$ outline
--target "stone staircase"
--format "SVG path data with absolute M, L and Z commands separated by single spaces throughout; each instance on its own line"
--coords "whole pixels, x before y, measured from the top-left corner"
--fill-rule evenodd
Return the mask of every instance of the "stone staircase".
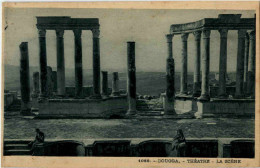
M 14 155 L 31 155 L 31 152 L 29 147 L 28 146 L 28 142 L 29 144 L 30 140 L 7 140 L 9 141 L 4 141 L 4 154 L 5 156 Z
M 137 100 L 137 107 L 138 115 L 143 116 L 163 116 L 164 112 L 164 110 L 160 104 L 158 103 L 157 99 L 147 100 L 146 100 L 141 99 Z

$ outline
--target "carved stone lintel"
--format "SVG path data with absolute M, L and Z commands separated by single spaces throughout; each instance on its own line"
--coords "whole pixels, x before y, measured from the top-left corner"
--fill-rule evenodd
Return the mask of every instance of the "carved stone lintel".
M 172 43 L 172 39 L 174 35 L 172 34 L 167 34 L 165 35 L 167 39 L 167 43 Z
M 189 34 L 190 33 L 184 33 L 181 35 L 182 41 L 187 41 Z
M 201 39 L 201 31 L 196 31 L 194 32 L 193 33 L 193 34 L 195 38 L 196 41 Z
M 211 31 L 209 30 L 203 30 L 203 38 L 205 39 L 206 38 L 210 38 Z
M 59 37 L 63 37 L 64 33 L 64 30 L 62 29 L 56 29 L 56 36 Z
M 93 38 L 99 38 L 100 32 L 100 30 L 98 29 L 92 29 Z
M 250 32 L 249 36 L 250 40 L 255 40 L 255 31 L 254 30 Z
M 242 29 L 238 30 L 238 38 L 245 38 L 247 31 L 246 29 Z
M 219 29 L 220 37 L 223 38 L 227 38 L 228 30 L 229 29 Z
M 40 37 L 45 37 L 46 35 L 46 30 L 44 29 L 38 29 L 39 38 Z
M 82 30 L 80 29 L 73 29 L 74 34 L 75 38 L 80 38 L 82 33 Z

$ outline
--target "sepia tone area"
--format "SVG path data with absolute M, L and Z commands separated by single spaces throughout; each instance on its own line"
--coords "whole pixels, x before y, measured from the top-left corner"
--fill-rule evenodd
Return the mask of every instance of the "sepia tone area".
M 4 138 L 4 155 L 63 156 L 114 156 L 171 157 L 254 158 L 255 101 L 255 24 L 256 16 L 254 11 L 219 11 L 197 10 L 134 10 L 80 9 L 76 11 L 72 9 L 27 9 L 11 9 L 5 8 L 5 15 L 5 87 Z M 23 13 L 24 23 L 15 17 Z M 23 25 L 23 29 L 17 28 Z

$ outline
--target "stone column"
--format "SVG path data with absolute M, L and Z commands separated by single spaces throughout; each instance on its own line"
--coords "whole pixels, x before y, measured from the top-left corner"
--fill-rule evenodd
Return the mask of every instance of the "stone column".
M 119 79 L 118 72 L 113 72 L 112 83 L 112 96 L 119 96 L 120 95 L 119 92 Z
M 53 87 L 53 92 L 57 92 L 57 72 L 56 71 L 52 71 L 52 75 Z
M 201 31 L 195 31 L 197 32 L 193 32 L 195 39 L 195 54 L 194 71 L 194 75 L 193 92 L 193 97 L 199 97 L 200 95 L 201 80 L 200 77 L 201 79 L 200 72 L 200 66 L 201 44 Z
M 20 55 L 21 53 L 20 62 L 20 77 L 21 95 L 21 111 L 20 111 L 22 115 L 30 114 L 31 110 L 30 103 L 30 87 L 29 70 L 29 64 L 28 47 L 28 43 L 26 42 L 22 42 L 19 47 L 20 49 Z
M 42 29 L 40 29 L 38 30 L 39 36 L 39 49 L 40 65 L 40 76 L 41 92 L 40 97 L 47 97 L 47 62 L 46 45 L 46 30 Z
M 136 75 L 135 58 L 135 42 L 127 42 L 127 71 L 128 69 L 127 78 L 127 90 L 128 102 L 129 108 L 126 115 L 135 115 L 136 113 Z
M 175 71 L 173 55 L 172 48 L 172 42 L 173 34 L 170 34 L 166 35 L 168 47 L 168 57 L 166 63 L 166 95 L 164 105 L 164 109 L 165 115 L 175 114 L 174 104 L 175 92 L 175 82 L 174 84 L 175 78 Z
M 248 68 L 249 52 L 249 35 L 250 34 L 246 33 L 245 40 L 245 52 L 244 67 L 244 81 L 243 86 L 244 94 L 247 95 L 248 95 L 247 91 L 248 75 Z
M 245 39 L 246 31 L 245 29 L 242 29 L 238 30 L 238 41 L 237 56 L 237 60 L 236 77 L 236 90 L 235 97 L 238 98 L 242 98 L 244 97 L 243 88 L 244 70 L 244 63 L 245 45 Z
M 49 98 L 53 96 L 53 81 L 52 72 L 52 68 L 49 66 L 47 66 L 47 86 L 48 92 L 47 90 L 47 95 Z
M 249 57 L 248 74 L 248 88 L 247 92 L 248 92 L 251 98 L 255 98 L 255 68 L 256 64 L 255 59 L 256 55 L 255 57 L 255 31 L 252 31 L 249 36 L 250 40 L 250 49 L 249 47 L 250 53 Z
M 99 99 L 101 98 L 100 89 L 100 48 L 99 37 L 100 33 L 99 29 L 94 29 L 92 30 L 93 36 L 93 94 L 95 94 L 91 97 L 95 99 Z
M 61 96 L 65 96 L 65 67 L 64 50 L 64 38 L 63 40 L 64 30 L 60 29 L 57 29 L 56 32 L 56 36 L 57 54 L 57 95 Z
M 219 92 L 218 94 L 219 98 L 225 98 L 227 97 L 226 88 L 226 82 L 227 64 L 227 38 L 228 30 L 226 29 L 221 29 L 219 30 L 220 36 L 220 49 L 219 66 Z
M 107 96 L 108 94 L 108 72 L 106 71 L 102 71 L 102 95 Z
M 32 96 L 36 98 L 36 96 L 37 98 L 40 92 L 39 87 L 39 72 L 33 72 L 33 95 Z
M 82 98 L 83 94 L 82 87 L 83 89 L 83 80 L 82 63 L 82 45 L 81 38 L 82 30 L 80 29 L 74 29 L 73 32 L 74 32 L 75 42 L 75 97 L 78 98 Z
M 209 92 L 209 78 L 210 60 L 210 30 L 203 30 L 203 47 L 202 62 L 202 78 L 201 93 L 201 97 L 200 95 L 199 100 L 204 101 L 206 101 L 210 99 Z
M 181 68 L 181 79 L 180 92 L 182 95 L 186 95 L 187 93 L 187 42 L 188 36 L 189 34 L 187 33 L 185 33 L 181 35 L 182 41 L 182 51 Z

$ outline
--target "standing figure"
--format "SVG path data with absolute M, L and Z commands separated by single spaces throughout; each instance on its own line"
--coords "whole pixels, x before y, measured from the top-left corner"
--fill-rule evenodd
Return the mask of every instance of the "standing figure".
M 186 141 L 182 130 L 180 129 L 177 130 L 177 135 L 173 138 L 172 149 L 172 150 L 176 150 L 177 152 L 177 157 L 184 157 L 186 154 Z

